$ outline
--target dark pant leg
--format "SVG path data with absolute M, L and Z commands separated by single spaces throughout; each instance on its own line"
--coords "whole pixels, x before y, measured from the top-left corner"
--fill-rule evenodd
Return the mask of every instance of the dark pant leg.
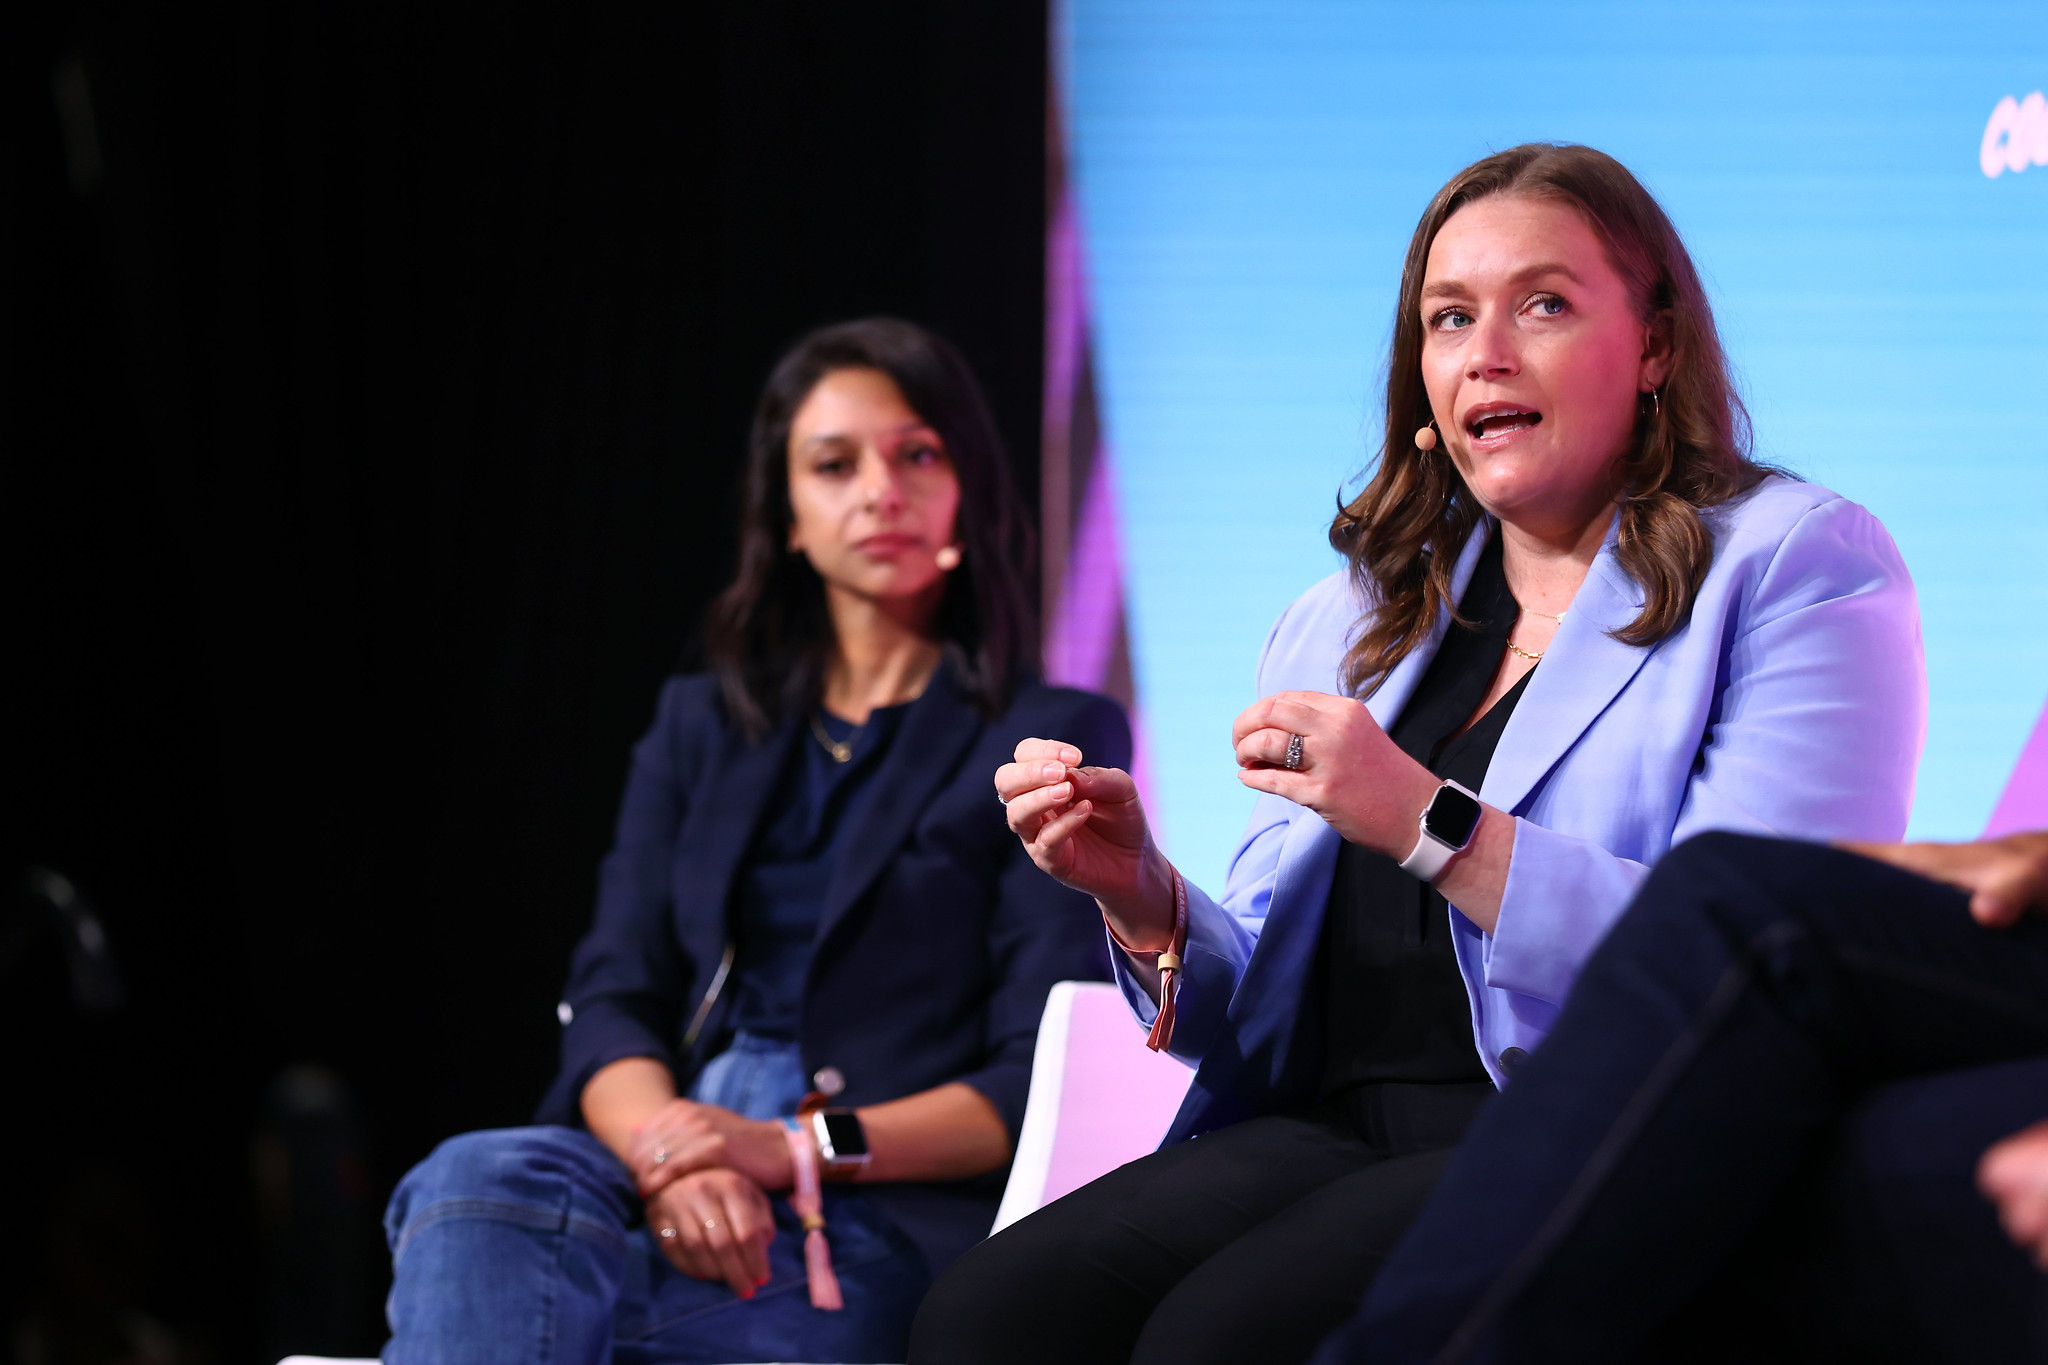
M 1191 1272 L 1157 1305 L 1131 1357 L 1132 1365 L 1290 1365 L 1307 1360 L 1323 1338 L 1351 1317 L 1380 1269 L 1437 1184 L 1452 1155 L 1449 1148 L 1377 1162 L 1310 1193 L 1228 1245 Z
M 1880 1082 L 2048 1051 L 2048 925 L 2036 920 L 2009 932 L 1984 931 L 1970 920 L 1961 894 L 1879 864 L 1822 847 L 1719 834 L 1692 841 L 1666 858 L 1585 969 L 1552 1034 L 1474 1127 L 1431 1204 L 1375 1285 L 1365 1308 L 1318 1360 L 1626 1360 L 1725 1263 L 1852 1101 Z
M 1172 1146 L 1127 1165 L 1049 1205 L 970 1250 L 932 1287 L 912 1328 L 910 1361 L 934 1365 L 1126 1363 L 1154 1310 L 1196 1267 L 1273 1215 L 1373 1162 L 1376 1156 L 1340 1120 L 1276 1115 L 1248 1121 Z
M 1993 1204 L 1976 1188 L 1975 1167 L 1988 1146 L 2048 1116 L 2048 1058 L 2031 1058 L 1897 1082 L 1868 1095 L 1850 1115 L 1839 1147 L 1830 1154 L 1823 1227 L 1837 1231 L 1810 1264 L 1816 1281 L 1833 1266 L 1851 1269 L 1850 1283 L 1870 1288 L 1852 1308 L 1863 1319 L 1874 1315 L 1876 1294 L 1886 1293 L 1902 1317 L 1900 1337 L 1925 1345 L 1913 1357 L 1974 1365 L 2040 1359 L 2033 1315 L 2043 1281 L 2039 1268 L 2003 1234 Z
M 1989 1145 L 2048 1116 L 2048 1058 L 2035 1057 L 1886 1084 L 1861 1099 L 1700 1299 L 1665 1332 L 1650 1354 L 1657 1360 L 1789 1362 L 1847 1358 L 1868 1365 L 1987 1365 L 2047 1359 L 2037 1346 L 2037 1305 L 2048 1280 L 2000 1228 L 1994 1207 L 1976 1187 L 1975 1168 Z

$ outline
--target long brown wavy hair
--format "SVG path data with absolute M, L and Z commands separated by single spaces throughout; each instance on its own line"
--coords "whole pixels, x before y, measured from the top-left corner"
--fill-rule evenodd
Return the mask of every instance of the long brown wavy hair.
M 1372 478 L 1331 524 L 1330 543 L 1349 560 L 1354 581 L 1375 610 L 1344 660 L 1343 683 L 1353 695 L 1364 695 L 1429 634 L 1451 599 L 1453 567 L 1484 512 L 1443 449 L 1425 453 L 1413 445 L 1414 433 L 1434 417 L 1420 370 L 1424 335 L 1420 299 L 1428 257 L 1439 230 L 1461 207 L 1495 195 L 1515 194 L 1561 202 L 1579 210 L 1601 239 L 1646 324 L 1660 325 L 1670 344 L 1669 374 L 1659 394 L 1639 414 L 1633 447 L 1621 456 L 1617 559 L 1646 595 L 1640 615 L 1612 635 L 1625 643 L 1647 647 L 1683 624 L 1712 558 L 1712 538 L 1700 512 L 1745 492 L 1771 471 L 1751 458 L 1751 430 L 1693 262 L 1666 214 L 1640 182 L 1614 158 L 1586 146 L 1536 143 L 1509 148 L 1467 166 L 1437 192 L 1414 231 L 1403 265 L 1386 386 L 1385 435 Z

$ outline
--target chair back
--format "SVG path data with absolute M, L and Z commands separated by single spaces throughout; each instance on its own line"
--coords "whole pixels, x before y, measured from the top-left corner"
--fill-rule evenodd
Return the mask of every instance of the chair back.
M 1068 981 L 1052 987 L 1037 1037 L 1027 1108 L 1012 1169 L 993 1229 L 998 1230 L 1062 1195 L 1157 1147 L 1178 1109 L 1193 1074 L 1184 1064 L 1145 1046 L 1146 1030 L 1137 1023 L 1117 987 L 1109 983 Z

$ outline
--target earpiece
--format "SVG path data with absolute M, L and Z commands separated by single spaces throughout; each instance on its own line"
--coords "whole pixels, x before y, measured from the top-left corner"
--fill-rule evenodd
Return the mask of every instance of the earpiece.
M 1427 452 L 1435 449 L 1439 441 L 1438 433 L 1433 422 L 1417 430 L 1414 437 L 1414 444 L 1420 450 Z
M 935 554 L 935 563 L 940 570 L 949 572 L 959 567 L 962 561 L 962 550 L 957 544 L 949 544 L 939 548 Z

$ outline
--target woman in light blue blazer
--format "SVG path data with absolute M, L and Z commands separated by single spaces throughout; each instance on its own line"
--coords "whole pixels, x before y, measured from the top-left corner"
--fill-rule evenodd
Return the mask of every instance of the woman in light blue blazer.
M 1660 854 L 1691 833 L 1723 828 L 1811 839 L 1897 839 L 1906 822 L 1926 707 L 1917 611 L 1906 570 L 1884 528 L 1860 505 L 1755 465 L 1706 298 L 1675 228 L 1626 168 L 1590 148 L 1530 144 L 1475 162 L 1437 193 L 1417 228 L 1404 267 L 1387 388 L 1387 438 L 1372 478 L 1331 529 L 1350 567 L 1306 592 L 1277 621 L 1258 664 L 1258 701 L 1233 727 L 1242 780 L 1261 794 L 1220 898 L 1186 883 L 1150 840 L 1134 784 L 1057 737 L 1026 742 L 995 778 L 1012 827 L 1044 870 L 1099 900 L 1123 989 L 1154 1040 L 1197 1069 L 1163 1148 L 984 1242 L 933 1288 L 913 1333 L 912 1361 L 1298 1361 L 1353 1308 L 1479 1106 L 1541 1040 L 1584 961 Z

